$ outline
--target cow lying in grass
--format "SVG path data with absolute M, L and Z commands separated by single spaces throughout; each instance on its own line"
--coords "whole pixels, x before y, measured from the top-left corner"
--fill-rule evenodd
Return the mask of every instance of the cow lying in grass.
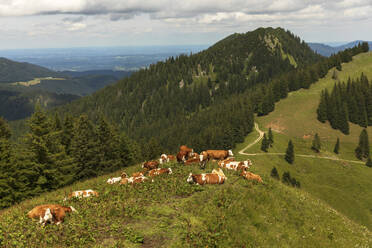
M 47 204 L 43 205 L 40 205 L 35 207 L 30 211 L 27 214 L 28 217 L 34 219 L 39 219 L 39 223 L 43 225 L 47 223 L 54 223 L 58 225 L 63 222 L 66 215 L 66 213 L 73 212 L 78 212 L 71 206 L 69 207 L 63 206 L 56 204 Z
M 124 178 L 128 177 L 128 175 L 124 172 L 123 171 L 120 177 L 117 177 L 109 178 L 107 181 L 108 184 L 113 184 L 121 181 L 123 177 Z
M 94 196 L 98 197 L 99 195 L 100 194 L 96 191 L 89 189 L 87 190 L 74 191 L 70 193 L 69 193 L 67 197 L 65 197 L 64 201 L 68 200 L 66 199 L 77 198 L 85 198 L 89 197 Z
M 243 170 L 241 174 L 241 177 L 242 175 L 245 179 L 250 180 L 256 181 L 260 183 L 264 183 L 263 182 L 262 178 L 258 175 L 252 173 L 248 171 Z
M 235 170 L 236 171 L 241 170 L 245 170 L 249 169 L 252 164 L 250 160 L 240 161 L 229 161 L 223 160 L 225 161 L 221 161 L 218 163 L 219 167 L 231 170 Z
M 145 162 L 142 166 L 142 168 L 149 170 L 155 169 L 158 168 L 159 164 L 159 162 L 157 161 L 149 161 Z
M 121 185 L 126 184 L 130 184 L 135 185 L 133 184 L 142 183 L 149 179 L 143 175 L 143 172 L 136 172 L 132 174 L 137 176 L 134 176 L 128 177 L 121 179 L 120 183 Z
M 208 173 L 198 174 L 192 175 L 194 174 L 190 173 L 188 179 L 187 177 L 187 182 L 190 183 L 194 183 L 198 185 L 213 184 L 223 184 L 226 178 L 218 174 L 212 173 Z
M 167 163 L 171 161 L 176 161 L 176 157 L 172 155 L 170 155 L 162 154 L 159 160 L 159 162 L 160 164 Z
M 187 161 L 190 158 L 194 156 L 194 152 L 192 148 L 187 147 L 186 145 L 181 145 L 179 151 L 177 154 L 176 158 L 179 163 Z
M 148 176 L 153 177 L 163 174 L 172 174 L 172 169 L 170 168 L 158 168 L 156 169 L 151 170 L 148 172 Z

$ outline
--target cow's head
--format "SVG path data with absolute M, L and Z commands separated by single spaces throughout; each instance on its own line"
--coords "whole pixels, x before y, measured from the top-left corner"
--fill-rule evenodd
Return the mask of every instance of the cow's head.
M 172 174 L 172 169 L 170 168 L 168 168 L 169 173 L 167 174 Z
M 228 150 L 229 157 L 230 156 L 234 156 L 232 150 Z
M 193 178 L 192 173 L 190 173 L 188 178 L 187 179 L 188 184 L 189 183 L 193 183 Z
M 249 167 L 250 164 L 249 161 L 245 160 L 247 161 L 244 161 L 244 165 L 248 167 Z
M 202 162 L 204 158 L 204 155 L 200 154 L 199 156 L 200 162 Z

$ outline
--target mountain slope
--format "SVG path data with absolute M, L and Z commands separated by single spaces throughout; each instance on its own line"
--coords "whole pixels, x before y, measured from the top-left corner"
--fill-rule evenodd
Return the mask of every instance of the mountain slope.
M 9 60 L 5 58 L 0 58 L 0 83 L 9 83 L 23 81 L 29 81 L 35 78 L 48 77 L 58 77 L 62 76 L 58 73 L 43 67 L 28 63 L 22 63 Z
M 261 129 L 266 131 L 270 126 L 274 132 L 274 146 L 268 150 L 270 154 L 263 153 L 260 149 L 261 142 L 248 149 L 246 153 L 259 153 L 259 155 L 249 157 L 255 164 L 259 164 L 258 173 L 269 173 L 275 165 L 281 175 L 286 171 L 300 181 L 302 189 L 321 199 L 351 219 L 372 229 L 372 215 L 370 209 L 372 202 L 370 190 L 372 186 L 372 170 L 364 165 L 364 162 L 355 163 L 344 161 L 334 161 L 326 159 L 317 159 L 316 157 L 329 157 L 334 159 L 357 160 L 354 151 L 357 146 L 362 127 L 350 123 L 350 135 L 345 135 L 338 130 L 332 129 L 328 123 L 322 123 L 317 120 L 316 111 L 320 97 L 320 92 L 325 88 L 331 89 L 336 81 L 332 77 L 334 70 L 330 70 L 327 76 L 311 86 L 307 91 L 303 89 L 289 94 L 288 98 L 277 103 L 275 111 L 266 116 L 255 118 Z M 362 72 L 372 79 L 372 52 L 356 55 L 351 62 L 342 64 L 342 71 L 337 74 L 340 81 L 359 77 Z M 282 156 L 274 153 L 285 153 L 289 139 L 293 141 L 296 154 L 312 155 L 316 158 L 296 157 L 293 165 L 288 164 Z M 322 147 L 319 154 L 310 149 L 315 132 L 320 136 Z M 338 155 L 333 152 L 337 137 L 340 138 L 340 150 Z M 246 141 L 258 138 L 258 133 L 251 133 Z M 369 141 L 372 142 L 372 127 L 368 127 Z M 245 144 L 237 146 L 241 149 Z M 247 156 L 241 156 L 242 160 Z
M 227 172 L 228 179 L 224 185 L 199 186 L 187 184 L 186 179 L 189 171 L 198 172 L 197 166 L 186 167 L 170 163 L 174 173 L 134 187 L 117 185 L 108 185 L 105 181 L 109 176 L 121 174 L 119 172 L 78 183 L 70 187 L 46 194 L 0 212 L 0 245 L 8 247 L 26 246 L 31 247 L 105 246 L 134 247 L 198 247 L 202 246 L 215 247 L 241 247 L 245 246 L 278 247 L 293 246 L 310 247 L 350 247 L 358 246 L 367 247 L 372 244 L 372 235 L 368 230 L 354 223 L 322 202 L 299 190 L 288 187 L 270 178 L 268 173 L 261 174 L 265 184 L 255 184 L 242 179 L 234 172 Z M 74 206 L 80 212 L 69 215 L 61 226 L 48 225 L 44 229 L 24 216 L 35 204 L 60 203 Z M 62 201 L 65 193 L 74 190 L 92 188 L 101 192 L 97 199 L 75 200 L 67 203 Z M 139 165 L 125 169 L 128 174 L 140 169 Z M 218 165 L 210 163 L 207 168 L 208 171 Z M 261 165 L 253 165 L 254 172 Z
M 197 140 L 193 141 L 200 149 L 209 145 L 228 148 L 233 143 L 227 136 L 240 136 L 227 133 L 230 123 L 216 123 L 216 127 L 200 131 L 208 121 L 206 115 L 213 119 L 222 109 L 235 109 L 228 105 L 233 101 L 236 111 L 251 109 L 247 91 L 262 87 L 262 92 L 269 94 L 265 87 L 271 79 L 282 74 L 296 69 L 300 69 L 321 59 L 303 42 L 288 31 L 282 29 L 262 28 L 243 34 L 233 34 L 222 40 L 206 50 L 190 56 L 185 55 L 152 65 L 148 68 L 132 74 L 129 78 L 124 79 L 115 84 L 71 104 L 58 108 L 60 113 L 71 113 L 75 115 L 86 112 L 93 121 L 99 113 L 103 113 L 115 122 L 133 138 L 142 143 L 153 137 L 166 149 L 170 150 L 180 144 L 190 140 L 190 134 L 197 129 L 204 136 L 203 140 Z M 222 141 L 215 141 L 214 133 L 226 133 Z M 174 123 L 185 128 L 184 132 L 175 131 Z M 249 123 L 248 127 L 241 130 L 241 134 L 248 132 L 253 124 Z M 237 114 L 226 113 L 225 118 L 236 118 Z M 233 122 L 237 123 L 248 118 L 248 114 Z M 245 97 L 234 97 L 234 101 L 227 99 L 232 96 L 236 96 L 245 93 Z M 223 118 L 217 121 L 224 122 Z M 208 145 L 204 140 L 209 140 Z

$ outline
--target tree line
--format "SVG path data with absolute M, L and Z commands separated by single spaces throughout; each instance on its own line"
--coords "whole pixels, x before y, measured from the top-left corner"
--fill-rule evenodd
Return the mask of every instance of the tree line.
M 69 114 L 62 120 L 56 115 L 48 115 L 38 106 L 28 122 L 29 131 L 21 138 L 21 143 L 10 142 L 11 132 L 7 123 L 4 119 L 0 117 L 0 208 L 4 208 L 22 200 L 72 183 L 79 180 L 114 171 L 120 168 L 142 160 L 141 149 L 136 143 L 129 139 L 127 135 L 108 122 L 104 116 L 100 117 L 95 125 L 85 114 L 73 119 Z
M 367 77 L 362 73 L 360 77 L 351 80 L 350 77 L 347 82 L 339 82 L 335 84 L 331 93 L 326 89 L 321 92 L 321 96 L 317 111 L 317 116 L 318 120 L 324 123 L 328 120 L 333 129 L 338 129 L 345 134 L 349 134 L 349 121 L 360 126 L 365 127 L 372 125 L 372 87 Z

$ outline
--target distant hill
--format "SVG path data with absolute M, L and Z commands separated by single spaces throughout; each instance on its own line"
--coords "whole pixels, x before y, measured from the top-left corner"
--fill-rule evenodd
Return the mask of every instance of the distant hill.
M 365 41 L 358 40 L 343 45 L 337 46 L 331 46 L 321 43 L 308 43 L 309 47 L 316 52 L 321 55 L 329 57 L 330 56 L 333 54 L 335 54 L 348 48 L 351 48 Z M 370 41 L 368 41 L 368 43 L 371 51 L 372 47 L 372 42 Z
M 0 58 L 0 83 L 9 83 L 23 81 L 29 81 L 35 78 L 48 77 L 60 77 L 62 74 L 55 72 L 43 67 L 28 63 L 23 63 L 17 62 L 4 58 Z
M 40 66 L 27 63 L 20 63 L 4 58 L 0 58 L 0 115 L 9 120 L 16 120 L 26 118 L 33 112 L 35 103 L 39 103 L 46 108 L 51 108 L 65 104 L 80 97 L 90 94 L 110 84 L 114 83 L 118 80 L 131 74 L 131 72 L 123 71 L 118 71 L 105 70 L 81 72 L 55 72 Z

